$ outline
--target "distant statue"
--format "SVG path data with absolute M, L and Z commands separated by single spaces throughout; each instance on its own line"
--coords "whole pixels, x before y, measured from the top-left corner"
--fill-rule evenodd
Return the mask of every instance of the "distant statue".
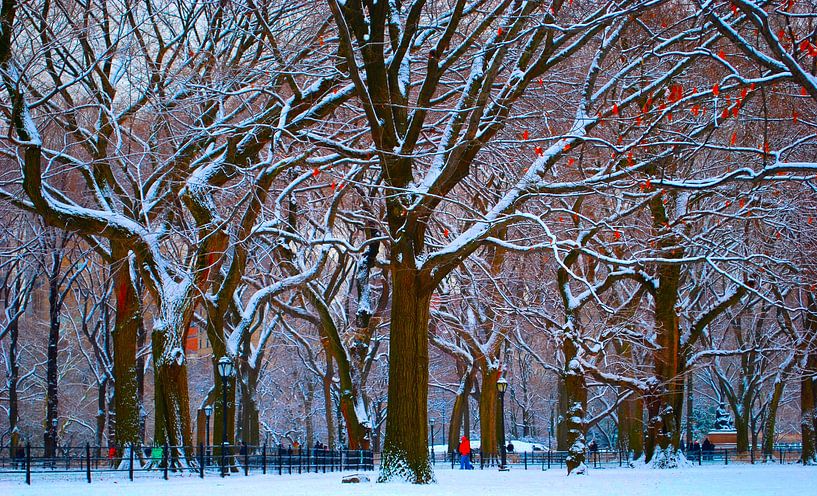
M 716 416 L 714 424 L 714 430 L 723 431 L 734 430 L 734 424 L 733 426 L 731 415 L 727 411 L 724 404 L 722 402 L 716 411 Z

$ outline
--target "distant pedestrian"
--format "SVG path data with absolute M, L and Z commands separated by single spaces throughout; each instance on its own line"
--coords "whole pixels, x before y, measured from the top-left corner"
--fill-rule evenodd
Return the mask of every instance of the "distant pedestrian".
M 108 450 L 108 460 L 110 468 L 115 468 L 116 466 L 116 458 L 117 452 L 115 446 L 110 446 Z
M 469 459 L 471 452 L 471 448 L 469 440 L 466 436 L 462 436 L 459 446 L 458 451 L 460 455 L 460 470 L 468 470 L 473 469 Z
M 704 441 L 702 446 L 702 450 L 703 458 L 707 460 L 712 460 L 715 449 L 715 445 L 706 437 Z
M 596 453 L 598 450 L 598 446 L 595 440 L 591 440 L 591 441 L 588 446 L 591 453 Z

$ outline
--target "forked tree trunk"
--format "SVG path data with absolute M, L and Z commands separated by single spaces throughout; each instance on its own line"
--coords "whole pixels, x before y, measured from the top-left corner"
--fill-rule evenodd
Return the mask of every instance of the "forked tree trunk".
M 137 366 L 137 335 L 141 322 L 141 304 L 131 274 L 127 247 L 112 241 L 111 246 L 113 262 L 111 266 L 112 276 L 116 298 L 116 312 L 113 333 L 113 351 L 115 390 L 114 398 L 116 422 L 115 427 L 115 443 L 121 446 L 132 443 L 137 446 L 141 445 L 142 435 L 138 386 L 139 376 L 141 372 Z
M 429 367 L 428 330 L 431 296 L 432 292 L 427 281 L 423 281 L 417 270 L 405 266 L 392 260 L 392 277 L 393 285 L 391 313 L 387 425 L 379 481 L 404 480 L 414 483 L 430 483 L 433 478 L 427 447 L 428 431 L 427 411 Z

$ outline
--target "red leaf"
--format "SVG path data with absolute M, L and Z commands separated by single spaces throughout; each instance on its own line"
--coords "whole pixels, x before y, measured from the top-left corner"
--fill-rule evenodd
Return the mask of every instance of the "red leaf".
M 799 115 L 797 111 L 793 109 L 792 114 L 792 119 L 793 123 L 797 124 Z
M 528 130 L 525 130 L 522 135 L 522 139 L 524 140 L 528 140 L 529 138 L 529 134 Z
M 713 85 L 712 90 L 714 96 L 717 97 L 719 96 L 719 86 L 717 83 Z
M 619 115 L 619 108 L 617 104 L 613 104 L 612 111 L 613 114 L 615 115 Z
M 314 168 L 312 173 L 313 177 L 317 177 L 320 173 L 320 172 L 319 168 Z
M 731 146 L 735 146 L 737 142 L 737 133 L 736 131 L 732 134 L 731 138 L 730 143 Z
M 497 30 L 497 34 L 498 36 L 502 36 L 503 32 L 503 30 L 500 26 Z
M 537 156 L 543 156 L 543 150 L 541 146 L 536 146 L 534 150 Z

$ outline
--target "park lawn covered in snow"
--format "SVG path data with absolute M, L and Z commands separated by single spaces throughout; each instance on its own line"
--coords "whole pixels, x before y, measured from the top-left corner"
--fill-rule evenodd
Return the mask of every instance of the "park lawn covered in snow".
M 397 483 L 387 484 L 366 483 L 358 484 L 341 484 L 341 473 L 325 474 L 232 476 L 225 479 L 210 477 L 203 480 L 193 476 L 173 477 L 167 482 L 158 478 L 142 478 L 130 483 L 126 477 L 101 477 L 90 485 L 79 479 L 52 478 L 35 480 L 30 488 L 20 481 L 0 481 L 0 496 L 75 496 L 94 495 L 117 496 L 327 496 L 400 496 L 423 495 L 446 496 L 542 496 L 553 495 L 586 496 L 770 496 L 792 494 L 814 494 L 817 489 L 817 467 L 805 467 L 798 465 L 736 465 L 708 466 L 671 470 L 633 469 L 591 469 L 588 475 L 566 477 L 563 470 L 522 470 L 515 468 L 508 472 L 493 470 L 462 471 L 439 468 L 436 472 L 437 484 L 423 486 Z M 369 473 L 370 479 L 375 480 L 375 473 Z

